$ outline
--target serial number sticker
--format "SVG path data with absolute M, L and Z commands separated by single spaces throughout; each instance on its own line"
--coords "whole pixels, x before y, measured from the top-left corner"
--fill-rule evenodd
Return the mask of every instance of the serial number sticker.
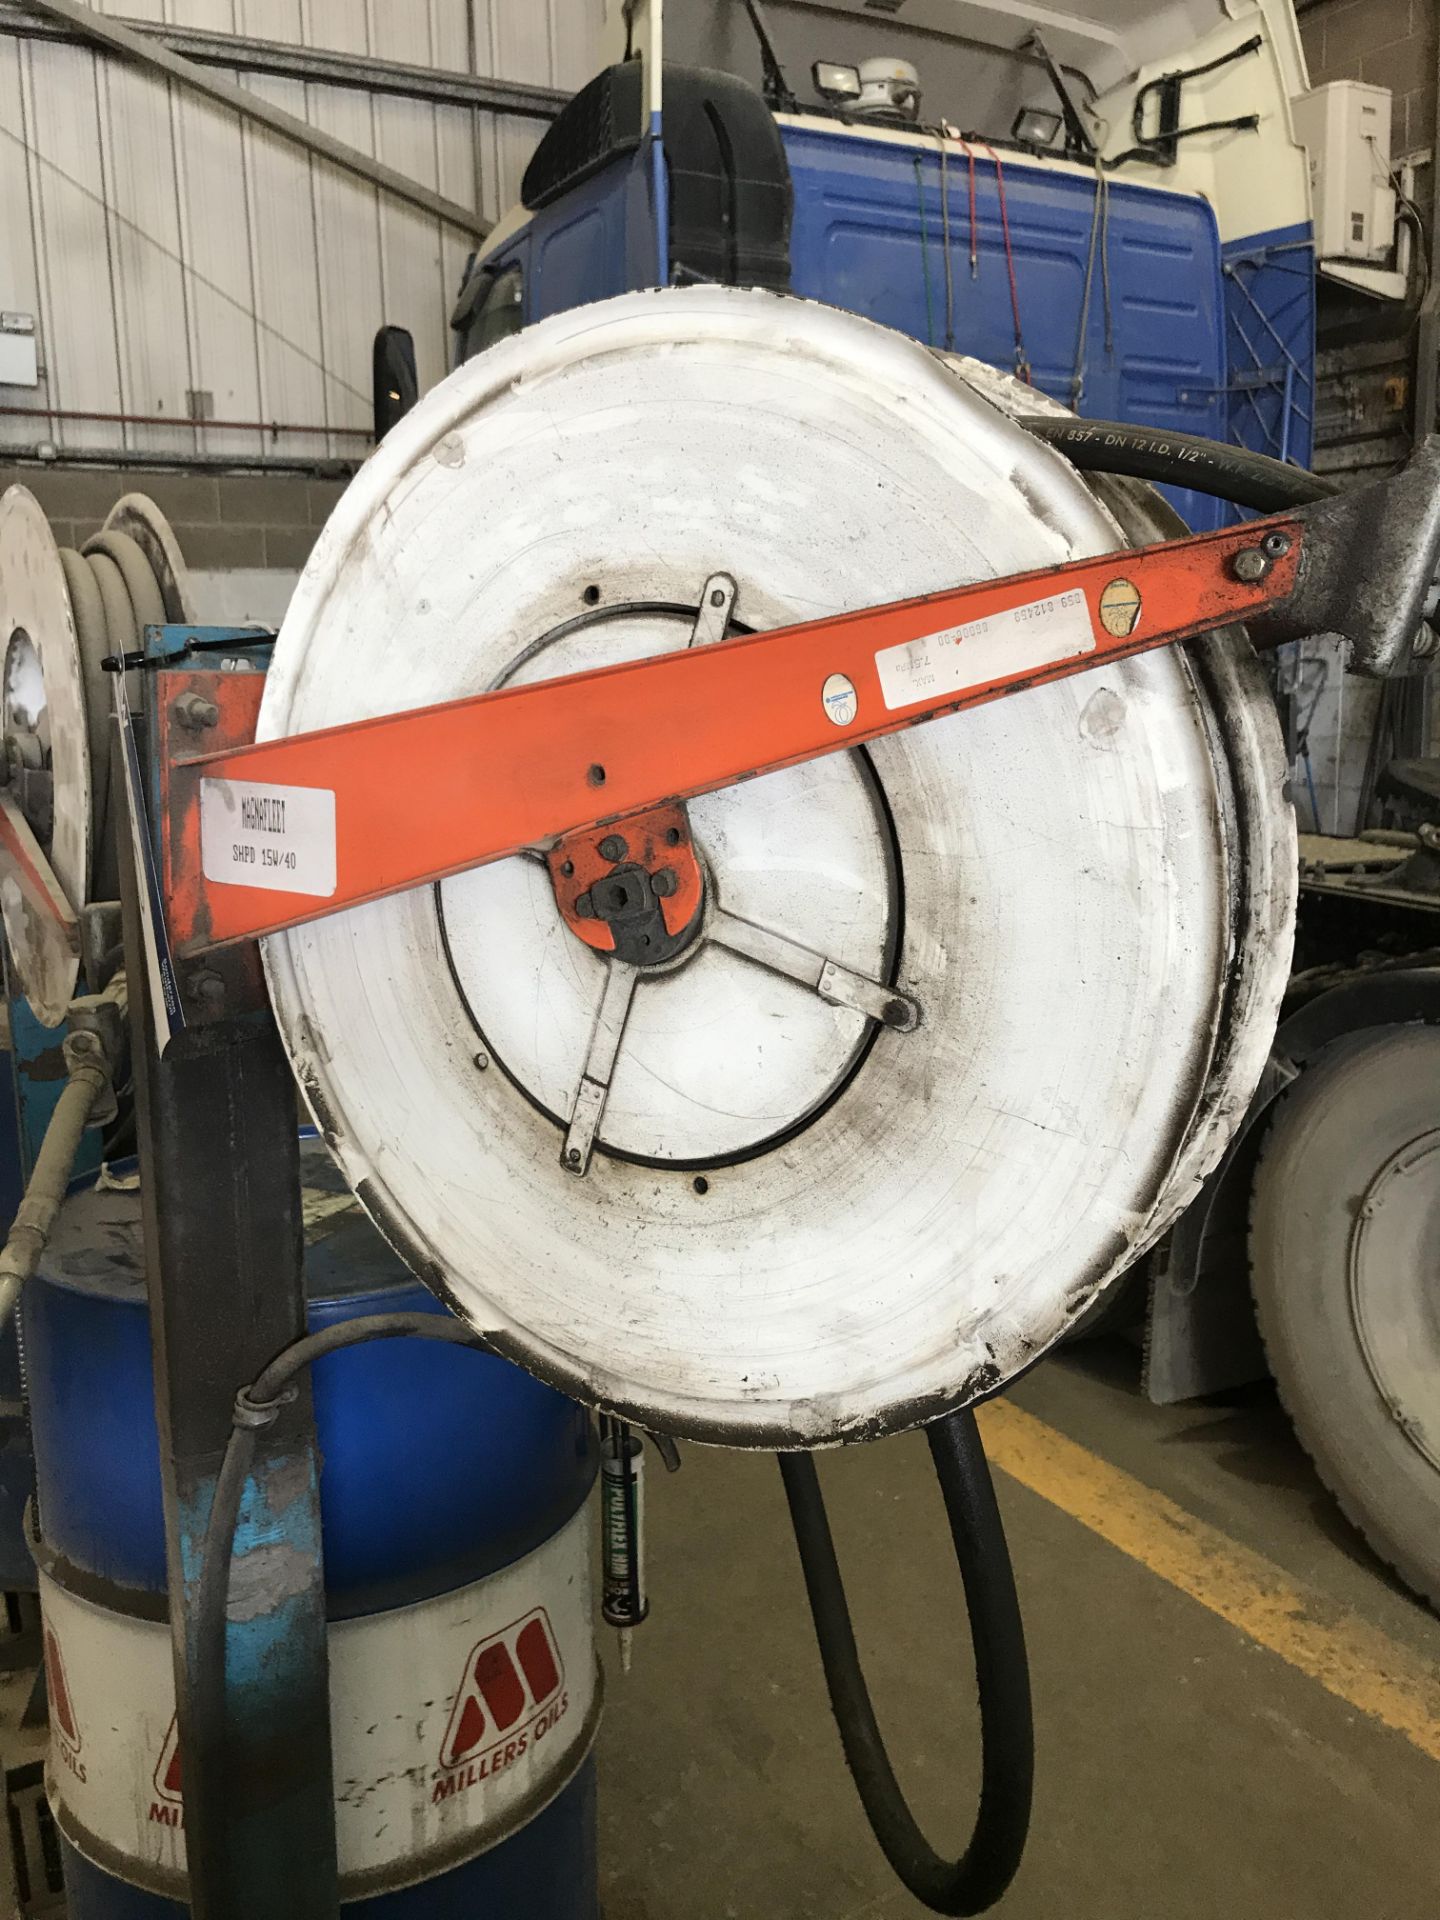
M 885 706 L 891 710 L 971 689 L 1004 677 L 1075 658 L 1095 650 L 1095 635 L 1084 592 L 1073 589 L 877 652 L 875 662 Z
M 201 843 L 203 872 L 208 881 L 328 897 L 336 891 L 336 798 L 332 790 L 218 779 L 201 779 Z

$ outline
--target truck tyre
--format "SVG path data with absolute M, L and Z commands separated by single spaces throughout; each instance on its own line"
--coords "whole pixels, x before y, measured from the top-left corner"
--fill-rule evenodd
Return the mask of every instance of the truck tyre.
M 1331 1045 L 1280 1100 L 1261 1150 L 1253 1191 L 1250 1242 L 1252 1282 L 1260 1329 L 1283 1403 L 1323 1482 L 1377 1554 L 1435 1609 L 1440 1611 L 1440 1029 L 1417 1024 L 1372 1029 Z

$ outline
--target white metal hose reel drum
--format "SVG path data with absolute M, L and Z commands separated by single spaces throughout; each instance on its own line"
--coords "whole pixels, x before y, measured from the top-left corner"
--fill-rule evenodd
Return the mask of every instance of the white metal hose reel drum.
M 194 619 L 184 564 L 172 531 L 151 500 L 135 494 L 122 497 L 81 552 L 58 548 L 44 512 L 25 487 L 10 487 L 0 501 L 0 736 L 10 792 L 25 816 L 73 913 L 93 899 L 116 898 L 115 844 L 110 805 L 109 689 L 100 663 L 108 653 L 140 648 L 146 624 Z M 34 911 L 8 874 L 0 883 L 0 906 L 11 963 L 11 982 L 45 1025 L 59 1025 L 74 994 L 79 955 L 50 916 Z
M 698 933 L 683 951 L 628 973 L 578 940 L 561 919 L 543 860 L 518 858 L 310 924 L 266 941 L 271 994 L 296 1069 L 331 1148 L 383 1231 L 456 1310 L 544 1378 L 645 1425 L 738 1445 L 803 1446 L 901 1428 L 990 1389 L 1033 1359 L 1167 1223 L 1223 1149 L 1262 1066 L 1289 957 L 1290 884 L 1269 871 L 1277 836 L 1253 811 L 1282 801 L 1284 755 L 1257 676 L 1203 676 L 1168 648 L 690 803 L 707 889 Z M 761 629 L 1115 548 L 1120 531 L 1071 469 L 913 343 L 849 315 L 785 298 L 707 288 L 630 296 L 554 318 L 479 357 L 430 393 L 365 466 L 326 529 L 290 607 L 266 690 L 259 737 L 307 731 L 717 637 L 704 609 L 735 582 L 734 619 Z M 376 780 L 424 780 L 423 767 L 376 767 Z

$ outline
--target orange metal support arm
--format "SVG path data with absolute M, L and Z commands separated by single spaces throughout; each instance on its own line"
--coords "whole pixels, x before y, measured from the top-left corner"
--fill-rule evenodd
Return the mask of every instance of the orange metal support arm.
M 11 794 L 0 788 L 0 859 L 15 880 L 30 911 L 55 923 L 61 930 L 70 952 L 78 954 L 80 949 L 79 929 L 76 914 L 21 808 Z
M 165 880 L 172 943 L 180 956 L 274 931 L 655 807 L 827 753 L 1281 606 L 1293 595 L 1307 555 L 1304 511 L 1174 543 L 1089 560 L 388 717 L 175 762 L 170 767 Z

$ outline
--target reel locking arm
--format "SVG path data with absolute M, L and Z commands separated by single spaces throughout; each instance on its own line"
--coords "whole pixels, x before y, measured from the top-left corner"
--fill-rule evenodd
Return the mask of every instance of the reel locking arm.
M 1429 439 L 1396 477 L 1235 528 L 1094 558 L 404 713 L 203 755 L 177 743 L 171 771 L 161 888 L 170 906 L 170 941 L 179 958 L 277 931 L 528 849 L 549 848 L 705 793 L 1239 621 L 1260 648 L 1330 632 L 1348 641 L 1355 671 L 1384 676 L 1406 667 L 1440 558 L 1440 439 Z M 376 764 L 425 766 L 425 781 L 376 782 Z

